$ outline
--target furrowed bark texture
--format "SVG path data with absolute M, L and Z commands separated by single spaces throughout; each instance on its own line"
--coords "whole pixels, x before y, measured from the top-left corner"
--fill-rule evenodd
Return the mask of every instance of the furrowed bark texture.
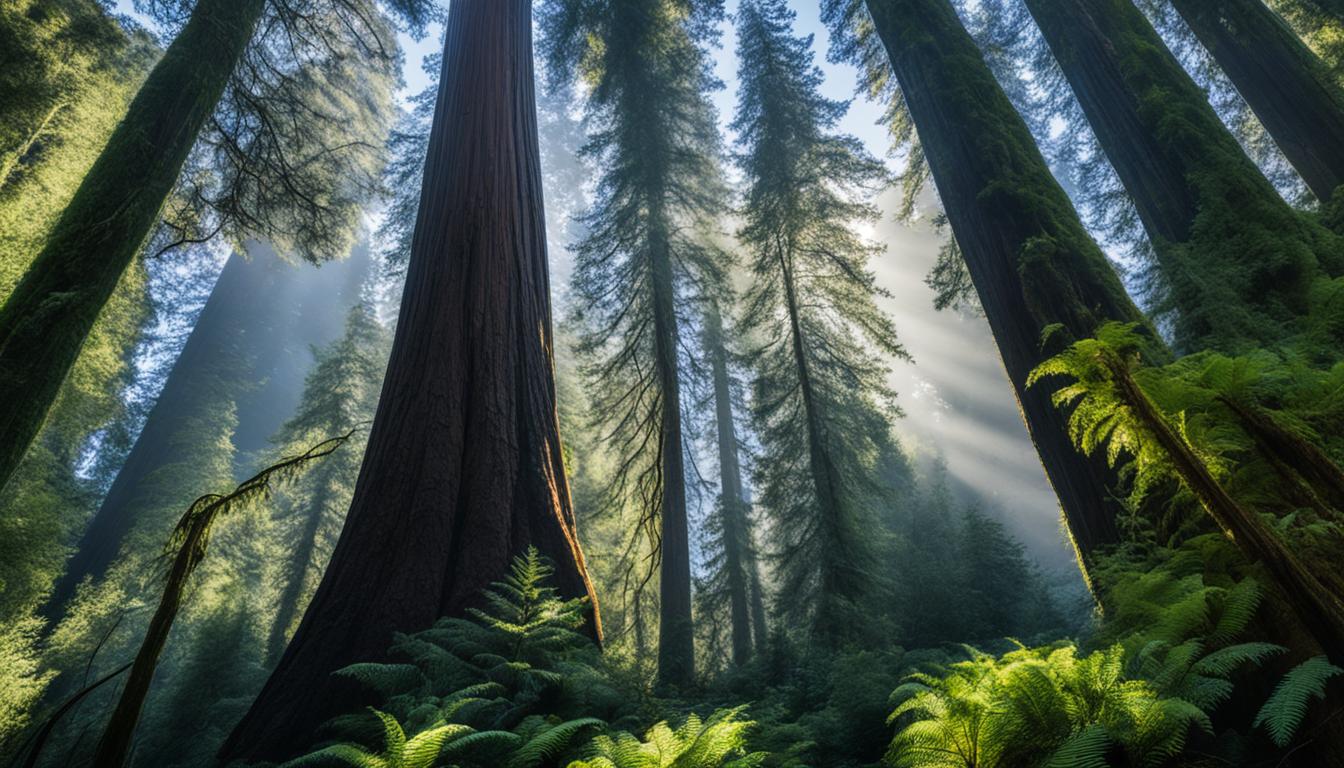
M 453 0 L 448 19 L 441 83 L 427 158 L 421 202 L 391 360 L 351 508 L 326 573 L 284 656 L 252 707 L 221 750 L 221 758 L 278 759 L 307 747 L 318 723 L 363 703 L 360 692 L 343 688 L 329 673 L 350 663 L 383 658 L 395 632 L 422 630 L 443 615 L 458 615 L 480 600 L 479 591 L 505 572 L 511 559 L 532 543 L 555 564 L 554 583 L 562 597 L 593 597 L 579 544 L 559 444 L 553 373 L 551 317 L 533 83 L 530 3 L 525 0 Z M 595 601 L 588 630 L 601 637 Z
M 750 615 L 749 572 L 751 539 L 738 450 L 738 439 L 733 418 L 731 386 L 721 318 L 718 308 L 713 306 L 707 320 L 708 346 L 710 350 L 715 402 L 717 439 L 721 483 L 720 506 L 724 552 L 724 567 L 727 571 L 731 624 L 732 657 L 735 664 L 741 665 L 748 661 L 752 652 L 752 619 Z
M 1176 345 L 1183 349 L 1217 348 L 1235 351 L 1249 344 L 1271 343 L 1283 336 L 1280 327 L 1305 311 L 1308 285 L 1317 268 L 1317 239 L 1325 236 L 1300 219 L 1248 157 L 1194 82 L 1131 0 L 1026 0 L 1026 4 L 1072 88 L 1100 145 L 1126 189 L 1153 244 L 1163 297 L 1158 308 L 1173 313 Z
M 265 4 L 264 0 L 200 0 L 187 23 L 150 74 L 55 227 L 44 248 L 0 310 L 0 432 L 0 489 L 5 485 L 42 426 L 62 384 L 106 301 L 152 229 L 204 122 L 213 111 L 238 60 L 244 52 Z
M 1329 201 L 1344 179 L 1344 92 L 1327 67 L 1262 0 L 1173 0 L 1173 5 L 1226 74 L 1312 192 L 1320 201 Z
M 83 579 L 100 579 L 119 553 L 126 537 L 142 522 L 146 507 L 161 505 L 165 500 L 152 497 L 154 475 L 182 460 L 181 442 L 218 437 L 182 434 L 196 418 L 230 399 L 237 404 L 236 447 L 255 450 L 259 445 L 239 445 L 239 435 L 265 435 L 258 444 L 277 431 L 296 405 L 310 358 L 309 347 L 328 343 L 340 329 L 347 309 L 356 302 L 369 267 L 368 247 L 361 246 L 347 259 L 326 264 L 321 268 L 287 264 L 269 249 L 253 243 L 248 255 L 231 254 L 141 431 L 93 519 L 89 523 L 42 613 L 56 620 Z M 163 520 L 165 534 L 174 521 Z M 191 500 L 186 497 L 176 504 L 180 507 Z
M 1051 402 L 1046 387 L 1026 388 L 1026 375 L 1052 352 L 1042 342 L 1042 329 L 1057 323 L 1064 333 L 1055 336 L 1089 337 L 1102 321 L 1142 322 L 1142 315 L 1130 300 L 1105 257 L 1085 231 L 1063 190 L 1051 175 L 1026 126 L 1002 92 L 948 0 L 867 0 L 867 5 L 899 81 L 953 231 L 962 250 L 1030 434 L 1062 507 L 1065 522 L 1086 575 L 1092 551 L 1118 540 L 1115 516 L 1119 508 L 1111 491 L 1116 478 L 1103 459 L 1086 457 L 1072 447 L 1064 415 Z

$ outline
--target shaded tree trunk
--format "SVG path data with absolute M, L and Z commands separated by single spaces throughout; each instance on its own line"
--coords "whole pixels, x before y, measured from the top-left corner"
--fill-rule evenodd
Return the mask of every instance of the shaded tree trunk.
M 0 413 L 0 489 L 7 482 L 43 424 L 59 390 L 101 310 L 152 229 L 204 122 L 212 113 L 235 66 L 243 54 L 265 5 L 264 0 L 202 0 L 132 101 L 127 112 L 58 221 L 48 241 L 0 311 L 0 401 L 7 405 Z
M 1332 458 L 1317 446 L 1282 426 L 1270 411 L 1252 403 L 1246 403 L 1230 397 L 1219 397 L 1220 401 L 1232 411 L 1245 431 L 1251 436 L 1261 454 L 1298 477 L 1310 490 L 1334 509 L 1336 516 L 1344 512 L 1344 472 Z
M 1102 148 L 1132 200 L 1153 244 L 1160 281 L 1159 309 L 1173 314 L 1176 346 L 1188 350 L 1214 347 L 1232 351 L 1281 339 L 1284 325 L 1305 312 L 1309 282 L 1317 273 L 1318 237 L 1278 194 L 1213 110 L 1206 96 L 1167 48 L 1151 24 L 1130 0 L 1025 0 L 1082 108 Z
M 1172 0 L 1172 3 L 1239 92 L 1318 200 L 1328 202 L 1344 180 L 1344 91 L 1325 65 L 1262 0 Z
M 287 264 L 267 248 L 253 244 L 250 257 L 238 252 L 231 255 L 130 451 L 41 613 L 54 621 L 85 578 L 99 579 L 117 557 L 127 536 L 140 524 L 147 507 L 164 501 L 146 498 L 155 474 L 181 460 L 182 430 L 198 415 L 229 399 L 238 403 L 235 437 L 250 450 L 261 447 L 252 435 L 272 435 L 295 408 L 307 366 L 309 345 L 326 343 L 338 333 L 345 310 L 356 301 L 369 267 L 368 248 L 360 245 L 347 260 L 324 265 L 322 269 Z M 186 441 L 208 442 L 217 435 L 186 435 Z
M 1068 198 L 1049 171 L 1024 122 L 1009 103 L 948 0 L 867 0 L 867 5 L 899 81 L 952 229 L 960 246 L 1030 434 L 1063 509 L 1064 520 L 1086 576 L 1094 550 L 1117 541 L 1115 475 L 1100 457 L 1086 457 L 1072 447 L 1064 414 L 1054 407 L 1044 387 L 1026 388 L 1026 377 L 1064 337 L 1088 338 L 1103 321 L 1143 322 L 1103 253 L 1088 236 Z M 1045 345 L 1041 334 L 1048 326 L 1059 329 Z
M 712 306 L 706 321 L 707 346 L 710 352 L 714 393 L 721 490 L 719 501 L 722 527 L 724 558 L 729 594 L 733 662 L 740 666 L 749 660 L 752 650 L 752 619 L 750 615 L 749 578 L 748 566 L 755 563 L 748 550 L 752 547 L 740 466 L 738 441 L 732 409 L 732 391 L 721 316 L 717 306 Z
M 360 703 L 365 692 L 349 689 L 329 673 L 354 662 L 384 658 L 395 632 L 413 632 L 480 602 L 480 590 L 505 573 L 511 559 L 532 543 L 555 564 L 554 584 L 561 596 L 594 598 L 578 541 L 559 442 L 555 403 L 550 300 L 533 84 L 530 2 L 525 0 L 453 0 L 448 18 L 441 79 L 419 210 L 391 360 L 350 511 L 325 575 L 278 667 L 221 750 L 222 759 L 279 759 L 305 746 L 323 721 Z M 597 607 L 593 600 L 588 630 L 600 639 Z
M 694 633 L 692 614 L 690 561 L 681 416 L 680 387 L 678 359 L 679 336 L 667 225 L 661 210 L 650 214 L 652 235 L 650 282 L 652 298 L 657 373 L 662 405 L 659 456 L 662 489 L 659 558 L 659 622 L 657 682 L 660 687 L 683 688 L 694 682 Z

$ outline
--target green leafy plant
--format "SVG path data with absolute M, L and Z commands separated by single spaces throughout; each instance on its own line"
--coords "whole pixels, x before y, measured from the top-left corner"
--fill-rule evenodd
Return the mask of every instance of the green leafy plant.
M 648 730 L 643 741 L 626 731 L 593 738 L 587 759 L 570 763 L 569 768 L 747 768 L 763 764 L 767 754 L 746 752 L 746 735 L 755 724 L 743 718 L 743 707 L 716 711 L 707 721 L 691 713 L 680 727 L 673 729 L 664 720 Z
M 1255 727 L 1264 727 L 1276 745 L 1283 747 L 1287 745 L 1304 719 L 1310 700 L 1324 698 L 1325 686 L 1329 679 L 1344 673 L 1344 669 L 1330 664 L 1324 655 L 1308 659 L 1295 667 L 1279 682 L 1273 693 L 1260 710 L 1254 722 Z
M 334 762 L 361 768 L 431 768 L 446 743 L 472 732 L 468 726 L 442 723 L 420 732 L 409 738 L 395 717 L 375 709 L 369 709 L 383 727 L 384 750 L 380 753 L 375 753 L 355 744 L 340 743 L 329 746 L 285 763 L 283 768 L 300 768 L 329 765 Z

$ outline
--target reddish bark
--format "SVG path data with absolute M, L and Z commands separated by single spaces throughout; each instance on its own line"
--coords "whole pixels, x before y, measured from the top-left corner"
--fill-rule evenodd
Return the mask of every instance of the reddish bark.
M 324 578 L 278 668 L 221 751 L 222 759 L 280 759 L 304 747 L 321 721 L 362 702 L 329 675 L 343 665 L 383 657 L 395 631 L 422 630 L 441 616 L 462 613 L 523 548 L 534 543 L 555 565 L 554 583 L 563 597 L 592 597 L 562 464 L 555 407 L 550 303 L 533 82 L 530 3 L 525 0 L 453 0 L 448 21 L 442 75 L 408 273 L 391 361 L 350 512 Z M 589 628 L 601 638 L 595 602 Z

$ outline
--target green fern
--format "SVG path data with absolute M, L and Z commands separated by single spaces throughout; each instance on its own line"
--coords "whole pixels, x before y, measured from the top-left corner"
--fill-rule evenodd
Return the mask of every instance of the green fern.
M 1303 719 L 1311 699 L 1324 699 L 1326 682 L 1339 674 L 1344 674 L 1344 670 L 1329 663 L 1325 656 L 1317 656 L 1304 661 L 1287 673 L 1258 713 L 1254 722 L 1253 727 L 1264 727 L 1276 745 L 1283 747 L 1289 743 Z
M 704 721 L 692 713 L 681 726 L 674 730 L 664 721 L 649 729 L 643 741 L 628 733 L 622 732 L 597 737 L 591 742 L 587 759 L 570 763 L 569 768 L 748 768 L 761 765 L 766 757 L 765 753 L 747 753 L 746 748 L 746 735 L 755 724 L 742 718 L 744 707 L 716 711 L 708 720 Z
M 334 761 L 358 768 L 431 768 L 446 743 L 471 733 L 472 729 L 464 725 L 439 723 L 409 738 L 395 717 L 379 710 L 370 709 L 383 725 L 384 750 L 380 753 L 375 753 L 355 744 L 335 744 L 287 762 L 280 768 L 300 768 L 328 765 Z

